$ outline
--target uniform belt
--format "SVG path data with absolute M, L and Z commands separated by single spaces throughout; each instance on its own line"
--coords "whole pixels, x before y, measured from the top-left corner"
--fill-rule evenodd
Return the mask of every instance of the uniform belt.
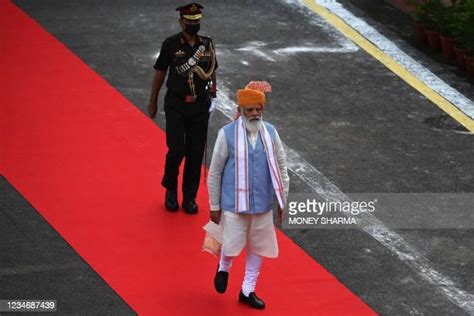
M 172 90 L 168 90 L 168 94 L 169 93 L 175 97 L 180 99 L 184 101 L 186 103 L 194 103 L 200 100 L 209 95 L 209 91 L 207 90 L 203 93 L 196 96 L 190 95 L 186 95 Z

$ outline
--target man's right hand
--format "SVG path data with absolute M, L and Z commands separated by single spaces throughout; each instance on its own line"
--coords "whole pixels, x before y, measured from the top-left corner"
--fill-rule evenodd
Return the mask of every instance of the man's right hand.
M 221 210 L 217 211 L 210 211 L 210 217 L 213 222 L 217 224 L 219 224 L 221 217 Z
M 150 118 L 154 119 L 156 117 L 158 110 L 157 102 L 150 101 L 148 105 L 148 111 Z

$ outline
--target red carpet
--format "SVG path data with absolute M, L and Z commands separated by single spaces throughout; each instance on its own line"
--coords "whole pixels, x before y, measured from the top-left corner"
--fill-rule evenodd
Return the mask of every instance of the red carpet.
M 164 133 L 124 97 L 52 36 L 10 2 L 0 1 L 1 69 L 1 144 L 0 171 L 72 246 L 134 310 L 143 315 L 205 315 L 256 314 L 260 315 L 375 314 L 372 310 L 283 234 L 278 234 L 281 250 L 281 258 L 265 262 L 258 288 L 259 295 L 266 299 L 268 307 L 264 312 L 252 310 L 236 302 L 243 272 L 243 260 L 239 259 L 234 266 L 227 295 L 219 295 L 214 292 L 212 281 L 217 261 L 200 250 L 203 234 L 201 227 L 207 222 L 207 192 L 203 184 L 198 201 L 203 209 L 199 216 L 188 216 L 183 213 L 171 214 L 163 210 L 163 191 L 160 185 L 164 164 L 165 144 Z

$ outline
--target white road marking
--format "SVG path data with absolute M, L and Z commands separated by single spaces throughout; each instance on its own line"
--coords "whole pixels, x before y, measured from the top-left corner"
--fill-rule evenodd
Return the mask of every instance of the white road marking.
M 304 46 L 294 46 L 271 49 L 266 47 L 269 43 L 261 41 L 251 41 L 236 49 L 233 47 L 230 48 L 225 45 L 218 45 L 219 55 L 224 50 L 228 50 L 230 54 L 235 50 L 243 52 L 247 52 L 271 62 L 275 62 L 283 57 L 294 54 L 311 52 L 312 53 L 351 53 L 359 50 L 360 48 L 351 41 L 338 32 L 331 28 L 324 20 L 308 11 L 304 5 L 299 4 L 298 10 L 308 19 L 309 23 L 318 27 L 324 30 L 334 44 L 334 47 L 322 46 L 318 46 L 314 45 L 310 42 L 306 42 Z M 158 52 L 152 57 L 155 61 L 159 56 L 160 52 Z M 287 3 L 294 4 L 298 4 L 297 0 L 294 1 L 288 0 Z M 243 62 L 244 65 L 248 65 Z
M 250 42 L 245 44 L 241 47 L 236 49 L 238 51 L 247 52 L 271 62 L 276 62 L 279 58 L 300 53 L 352 53 L 360 49 L 350 41 L 346 41 L 338 40 L 337 42 L 338 46 L 334 47 L 320 46 L 311 45 L 305 46 L 294 46 L 272 49 L 267 47 L 269 43 L 258 41 Z
M 287 55 L 301 53 L 348 53 L 357 51 L 357 49 L 347 48 L 334 48 L 326 47 L 306 46 L 296 46 L 292 47 L 289 47 L 281 48 L 273 50 L 273 54 L 274 53 L 278 55 Z
M 268 53 L 266 53 L 260 49 L 260 45 L 253 45 L 249 43 L 250 45 L 245 46 L 237 49 L 239 51 L 247 52 L 251 53 L 268 61 L 272 62 L 276 62 L 276 60 L 274 58 L 270 57 Z

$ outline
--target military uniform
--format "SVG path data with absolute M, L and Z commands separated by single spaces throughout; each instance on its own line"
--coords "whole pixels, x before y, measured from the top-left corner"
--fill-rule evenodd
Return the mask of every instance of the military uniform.
M 191 68 L 199 66 L 203 72 L 214 72 L 218 67 L 211 38 L 204 36 L 196 35 L 196 41 L 192 47 L 182 32 L 167 38 L 163 43 L 159 56 L 154 66 L 156 70 L 165 71 L 169 70 L 166 84 L 167 88 L 164 103 L 166 122 L 166 137 L 168 149 L 165 171 L 162 184 L 167 190 L 177 192 L 177 179 L 181 162 L 185 157 L 185 162 L 182 188 L 184 201 L 194 201 L 199 187 L 202 160 L 206 141 L 209 115 L 208 111 L 211 104 L 211 98 L 216 95 L 211 96 L 210 85 L 210 77 L 204 78 Z

